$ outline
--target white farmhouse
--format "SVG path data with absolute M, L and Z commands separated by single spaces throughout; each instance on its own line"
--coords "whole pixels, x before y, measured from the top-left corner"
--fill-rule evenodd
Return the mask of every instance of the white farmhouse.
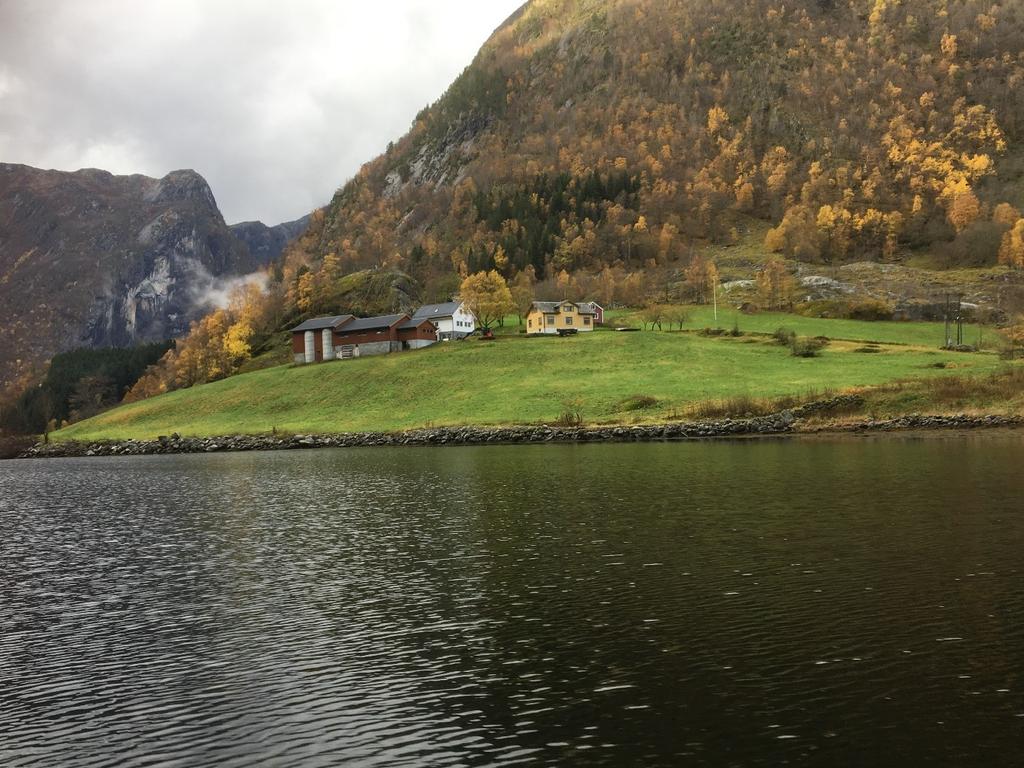
M 433 324 L 437 332 L 437 336 L 440 341 L 465 338 L 476 330 L 476 317 L 460 302 L 449 302 L 447 303 L 423 306 L 413 316 L 414 321 L 428 320 Z

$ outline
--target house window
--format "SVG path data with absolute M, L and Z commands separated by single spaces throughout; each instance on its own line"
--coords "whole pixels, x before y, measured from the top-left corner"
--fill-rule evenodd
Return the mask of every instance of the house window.
M 570 316 L 566 316 L 565 319 L 565 324 L 568 325 L 572 325 L 573 323 L 573 318 Z
M 584 316 L 583 321 L 584 325 L 590 326 L 591 322 L 591 318 L 588 316 Z
M 545 319 L 548 324 L 554 324 L 555 322 L 555 315 L 547 315 Z
M 528 322 L 528 327 L 532 328 L 532 319 L 529 319 Z

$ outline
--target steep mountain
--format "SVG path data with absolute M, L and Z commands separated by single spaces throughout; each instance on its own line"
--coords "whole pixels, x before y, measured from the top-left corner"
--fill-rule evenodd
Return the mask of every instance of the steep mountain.
M 229 226 L 232 234 L 246 245 L 251 256 L 261 263 L 268 264 L 278 258 L 288 244 L 305 231 L 311 221 L 311 215 L 307 215 L 297 220 L 273 226 L 269 226 L 260 221 L 244 222 Z
M 450 292 L 458 271 L 497 268 L 510 278 L 530 266 L 540 279 L 562 272 L 592 282 L 605 300 L 636 300 L 626 275 L 688 264 L 696 243 L 730 244 L 757 230 L 764 250 L 809 262 L 895 261 L 910 253 L 942 252 L 946 264 L 994 265 L 1006 246 L 1024 198 L 1024 4 L 1003 0 L 793 0 L 532 0 L 501 26 L 439 102 L 421 112 L 410 131 L 344 186 L 289 252 L 284 274 L 291 301 L 317 312 L 316 298 L 331 275 L 376 265 L 400 269 L 424 283 L 428 299 Z
M 78 347 L 120 346 L 175 337 L 187 331 L 189 322 L 209 310 L 209 294 L 228 278 L 254 272 L 276 254 L 278 241 L 290 230 L 268 230 L 267 244 L 255 253 L 227 227 L 206 181 L 192 170 L 174 171 L 160 180 L 139 175 L 117 176 L 94 168 L 71 173 L 36 169 L 22 165 L 0 164 L 0 391 L 60 351 Z

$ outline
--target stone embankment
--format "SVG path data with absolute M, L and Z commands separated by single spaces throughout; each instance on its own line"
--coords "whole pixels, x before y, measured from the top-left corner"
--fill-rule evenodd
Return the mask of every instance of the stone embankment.
M 917 414 L 912 414 L 895 418 L 872 420 L 859 420 L 847 423 L 808 426 L 800 429 L 801 434 L 809 434 L 825 432 L 830 433 L 899 432 L 907 432 L 937 430 L 963 430 L 1024 427 L 1024 417 L 991 415 L 982 416 L 968 415 L 933 416 Z
M 21 458 L 39 458 L 181 454 L 353 447 L 571 443 L 647 442 L 673 440 L 752 437 L 822 432 L 886 432 L 947 429 L 963 430 L 968 429 L 1024 426 L 1023 418 L 994 416 L 928 416 L 914 415 L 885 420 L 866 420 L 827 426 L 801 425 L 801 420 L 812 416 L 823 417 L 856 409 L 863 402 L 857 395 L 846 395 L 766 416 L 737 419 L 726 418 L 702 422 L 574 428 L 543 426 L 531 426 L 496 428 L 460 427 L 426 429 L 392 433 L 363 433 L 324 435 L 279 435 L 190 438 L 173 435 L 150 441 L 93 442 L 89 443 L 57 442 L 36 445 L 21 454 Z

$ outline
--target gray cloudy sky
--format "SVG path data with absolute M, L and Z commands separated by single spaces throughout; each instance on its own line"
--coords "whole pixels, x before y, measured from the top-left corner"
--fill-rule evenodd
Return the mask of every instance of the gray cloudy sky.
M 177 168 L 196 168 L 210 183 L 228 222 L 256 219 L 272 224 L 300 217 L 322 203 L 364 163 L 406 132 L 418 110 L 441 95 L 494 29 L 520 5 L 523 0 L 289 0 L 0 0 L 0 161 L 67 170 L 96 166 L 116 173 L 141 173 L 158 177 Z

